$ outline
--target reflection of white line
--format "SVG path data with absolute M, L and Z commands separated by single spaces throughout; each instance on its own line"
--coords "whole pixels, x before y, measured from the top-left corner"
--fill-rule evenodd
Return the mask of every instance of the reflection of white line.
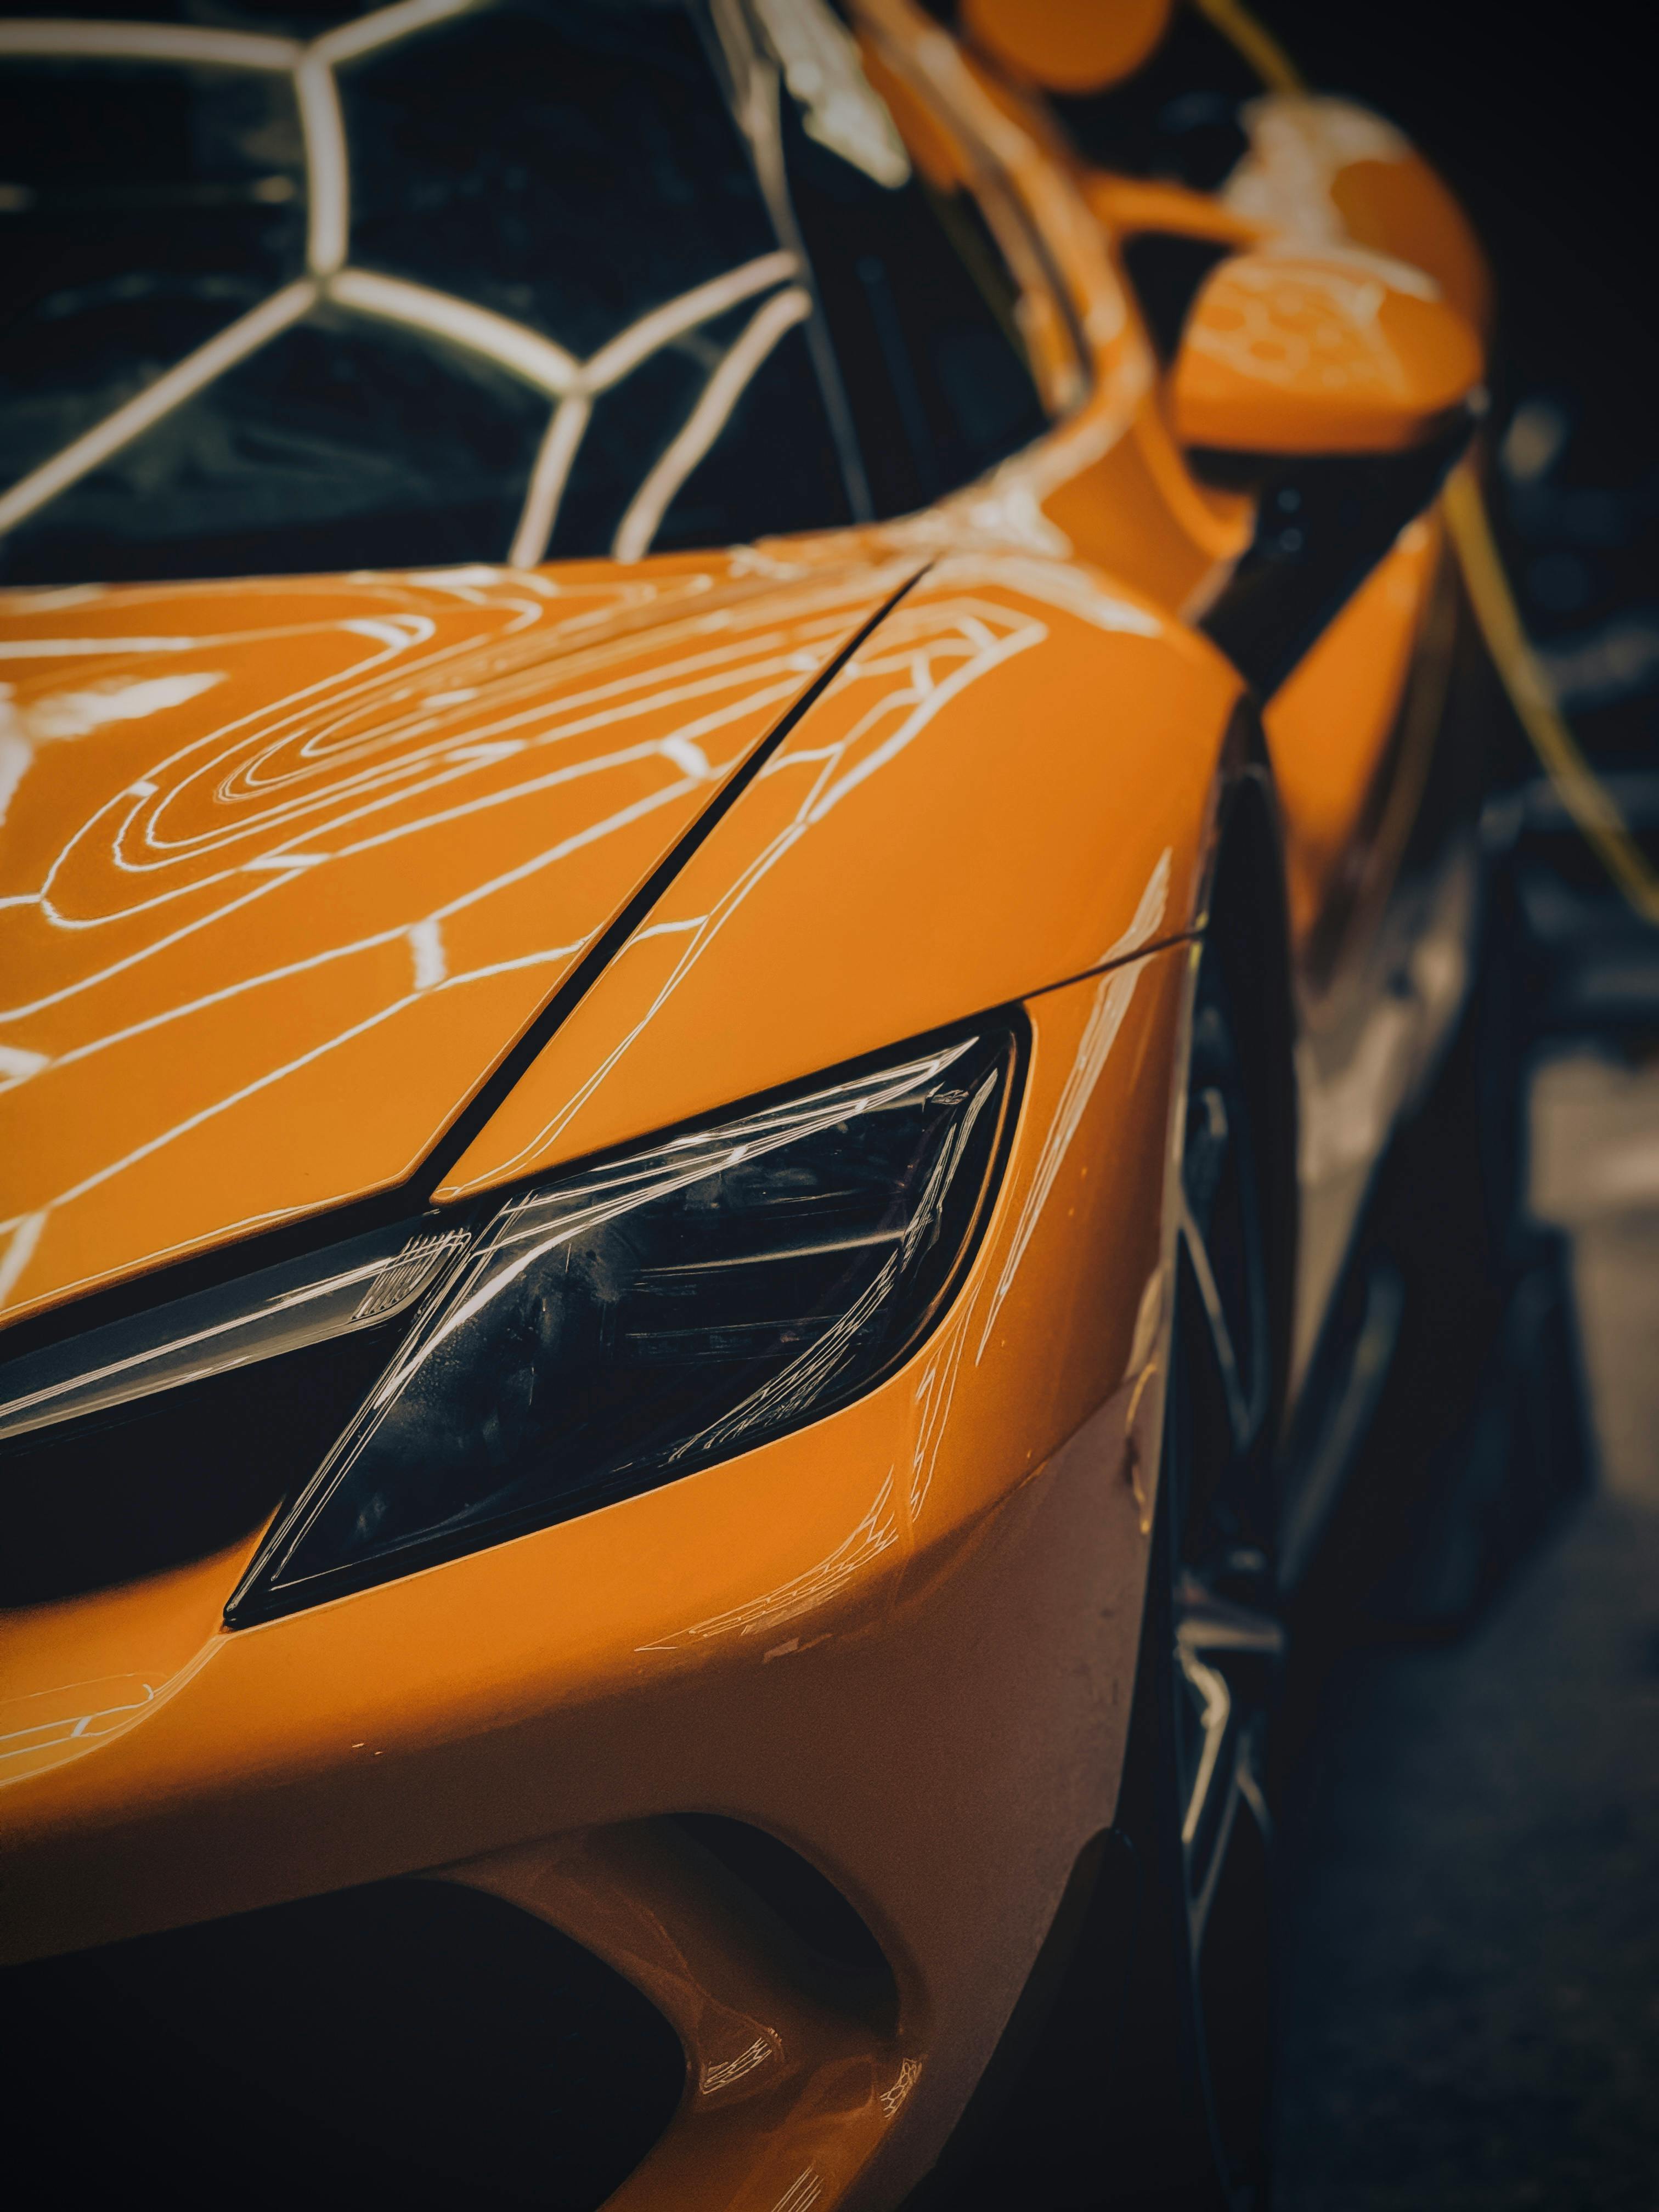
M 797 257 L 784 250 L 761 256 L 649 312 L 581 364 L 557 343 L 510 319 L 421 286 L 345 268 L 350 231 L 349 155 L 335 71 L 340 63 L 391 45 L 433 23 L 471 11 L 483 0 L 405 0 L 304 45 L 281 39 L 170 25 L 38 21 L 0 23 L 0 52 L 219 64 L 290 75 L 306 143 L 308 270 L 338 305 L 465 346 L 558 398 L 605 390 L 675 337 L 765 288 L 800 274 Z M 290 287 L 187 360 L 0 498 L 0 533 L 11 527 L 307 310 L 319 296 L 315 285 Z M 645 549 L 674 492 L 714 441 L 746 381 L 784 329 L 810 312 L 805 294 L 781 295 L 794 305 L 755 319 L 710 383 L 692 417 L 637 496 L 622 527 Z M 522 567 L 544 558 L 564 485 L 588 419 L 585 406 L 559 410 L 542 447 L 509 559 Z
M 810 2166 L 798 2176 L 773 2209 L 773 2212 L 809 2212 L 821 2194 L 823 2185 L 823 2179 Z
M 802 818 L 809 827 L 823 818 L 851 792 L 904 750 L 943 708 L 993 668 L 1048 639 L 1047 627 L 1039 622 L 1029 621 L 1019 629 L 1008 633 L 990 650 L 979 653 L 941 680 L 930 684 L 898 729 L 815 797 Z M 869 726 L 895 702 L 885 699 L 864 719 Z M 865 732 L 862 726 L 848 736 L 848 747 Z M 862 672 L 881 672 L 879 662 Z
M 563 737 L 629 719 L 660 702 L 678 703 L 748 678 L 757 684 L 721 708 L 683 726 L 678 736 L 693 740 L 744 715 L 796 695 L 800 672 L 792 656 L 775 656 L 627 702 L 616 710 L 543 732 L 538 742 L 556 743 Z M 664 754 L 661 740 L 647 740 L 463 803 L 333 849 L 331 858 L 344 858 L 574 779 Z M 285 866 L 259 887 L 160 939 L 34 1001 L 0 1008 L 0 1018 L 21 1018 L 74 997 L 231 915 L 253 897 L 288 879 Z M 463 762 L 410 784 L 393 763 L 377 778 L 354 779 L 346 794 L 367 792 L 363 801 L 319 826 L 331 834 L 404 799 L 422 797 L 468 772 L 470 763 Z M 257 827 L 264 832 L 341 800 L 337 788 L 283 808 Z M 51 908 L 49 899 L 54 874 L 43 892 L 27 894 L 19 903 L 46 902 L 50 917 L 59 927 L 99 927 L 108 917 L 78 923 Z M 120 909 L 123 918 L 149 910 L 203 886 L 200 879 Z M 245 839 L 254 831 L 240 828 L 212 842 L 212 849 Z M 637 678 L 579 695 L 593 698 L 633 686 Z M 701 669 L 720 654 L 691 656 L 678 665 Z M 539 702 L 518 720 L 546 714 L 545 702 Z M 216 879 L 228 882 L 239 866 L 231 860 Z M 667 788 L 676 797 L 692 787 L 684 781 Z M 781 669 L 784 680 L 762 682 Z
M 52 56 L 68 58 L 116 58 L 207 64 L 282 73 L 294 70 L 304 51 L 295 41 L 263 35 L 158 24 L 41 20 L 0 22 L 0 54 Z
M 565 483 L 591 414 L 589 401 L 579 393 L 572 393 L 561 401 L 554 414 L 537 459 L 527 497 L 507 559 L 511 565 L 522 568 L 534 565 L 544 557 Z
M 855 772 L 832 784 L 833 771 L 869 728 L 896 706 L 911 702 L 910 692 L 884 696 L 846 737 L 830 746 L 793 753 L 786 748 L 762 770 L 763 776 L 806 765 L 819 769 L 794 817 L 727 887 L 709 913 L 696 922 L 660 923 L 641 936 L 684 932 L 691 939 L 643 1014 L 561 1108 L 559 1113 L 522 1146 L 508 1166 L 526 1162 L 556 1139 L 657 1016 L 736 911 L 816 822 L 862 780 Z M 949 699 L 1012 653 L 1042 641 L 1048 633 L 1041 623 L 1029 623 L 934 688 L 880 752 L 885 762 L 911 741 Z M 885 672 L 895 664 L 879 659 L 870 663 L 848 662 L 837 684 Z M 928 610 L 933 620 L 949 622 L 953 610 Z M 896 665 L 908 671 L 911 657 L 906 649 Z M 623 951 L 630 951 L 641 939 L 635 936 Z
M 653 352 L 672 339 L 766 288 L 800 275 L 799 264 L 794 254 L 781 250 L 760 257 L 673 299 L 641 318 L 589 358 L 582 371 L 582 381 L 586 390 L 596 393 L 621 380 Z
M 642 819 L 658 809 L 696 793 L 700 787 L 690 779 L 680 779 L 665 785 L 580 830 L 494 878 L 488 884 L 464 893 L 434 911 L 440 921 L 471 908 L 487 896 L 526 880 L 542 870 Z M 464 804 L 433 819 L 439 822 L 462 817 L 493 805 L 509 803 L 518 793 L 507 793 Z M 344 858 L 398 841 L 407 832 L 394 829 L 342 848 L 335 857 Z M 548 788 L 563 778 L 550 776 L 538 787 Z M 641 748 L 641 757 L 648 757 L 655 747 Z
M 1144 962 L 1136 962 L 1112 971 L 1099 986 L 1018 1221 L 1002 1272 L 993 1292 L 975 1356 L 975 1364 L 983 1360 L 1002 1304 L 1009 1292 L 1066 1154 L 1122 1026 L 1145 968 Z
M 287 878 L 273 876 L 249 889 L 238 888 L 241 895 L 228 900 L 222 906 L 81 979 L 48 993 L 35 1000 L 0 1008 L 0 1020 L 21 1019 L 64 1002 L 149 958 L 155 957 L 176 944 L 226 918 L 272 890 L 280 889 Z M 22 902 L 39 902 L 48 920 L 64 926 L 52 911 L 46 892 L 40 892 Z M 225 870 L 219 881 L 233 872 Z M 149 909 L 142 905 L 137 910 L 142 913 Z
M 1103 957 L 1128 963 L 1112 970 L 1100 983 L 1044 1144 L 1000 1276 L 993 1293 L 975 1361 L 982 1362 L 1000 1307 L 1007 1296 L 1073 1137 L 1080 1125 L 1128 1012 L 1147 963 L 1134 957 L 1151 943 L 1164 921 L 1170 884 L 1172 850 L 1166 847 L 1155 865 L 1130 924 Z
M 342 847 L 325 855 L 274 854 L 241 866 L 270 876 L 270 888 L 277 888 L 297 868 L 372 850 L 428 828 L 518 800 L 576 778 L 682 750 L 681 740 L 647 740 L 617 753 L 472 799 Z M 456 896 L 428 919 L 435 927 L 618 830 L 626 829 L 659 807 L 689 796 L 709 775 L 706 761 L 696 775 L 687 774 L 500 874 Z M 392 942 L 410 927 L 400 921 L 380 932 L 252 976 L 75 1047 L 59 1055 L 61 1064 L 70 1064 L 259 988 Z M 61 992 L 29 1005 L 4 1011 L 7 1018 L 36 1012 L 73 993 Z M 797 686 L 793 683 L 758 695 L 758 702 L 768 704 L 794 696 Z M 134 955 L 85 981 L 104 981 L 144 955 Z M 204 924 L 196 923 L 149 949 L 162 950 Z M 757 705 L 755 696 L 737 702 L 745 712 Z M 220 910 L 221 915 L 235 911 L 246 898 Z M 581 939 L 562 951 L 580 950 Z
M 64 1051 L 52 1065 L 70 1066 L 251 993 L 375 951 L 422 929 L 437 933 L 441 953 L 442 921 L 482 900 L 500 886 L 488 883 L 471 893 L 463 895 L 427 921 L 412 925 L 397 924 L 364 938 L 337 945 L 178 1004 Z M 580 953 L 589 941 L 585 936 L 564 945 L 545 948 L 529 957 L 525 965 L 544 963 Z M 422 990 L 458 980 L 448 975 L 446 959 L 444 974 L 416 983 Z
M 407 933 L 413 959 L 415 988 L 418 991 L 427 990 L 445 981 L 448 973 L 441 921 L 430 916 L 413 925 Z
M 811 302 L 805 290 L 793 286 L 768 301 L 755 315 L 709 380 L 690 416 L 656 464 L 626 511 L 613 541 L 612 556 L 619 561 L 636 561 L 646 552 L 673 497 L 713 445 L 748 384 L 779 340 L 793 326 L 808 319 Z
M 328 276 L 338 270 L 345 258 L 349 216 L 349 159 L 337 85 L 330 68 L 313 56 L 308 56 L 295 75 L 295 86 L 304 137 L 307 187 L 307 263 L 313 275 Z
M 184 1136 L 362 1036 L 423 1000 L 430 994 L 412 992 L 374 1011 L 367 1017 L 132 1148 L 126 1155 L 93 1172 L 50 1201 L 49 1211 L 74 1201 Z M 432 988 L 441 992 L 568 957 L 572 947 L 554 947 L 484 965 L 447 978 Z M 0 1297 L 11 1284 L 0 1267 Z M 36 1219 L 24 1216 L 20 1236 Z M 283 1217 L 305 1208 L 282 1208 Z M 37 1223 L 31 1233 L 30 1250 L 40 1227 Z M 152 1255 L 159 1261 L 166 1253 Z
M 555 414 L 538 457 L 522 515 L 507 559 L 513 566 L 528 567 L 544 558 L 564 488 L 591 413 L 587 398 L 622 380 L 650 355 L 678 337 L 757 292 L 799 274 L 796 256 L 782 251 L 760 257 L 669 301 L 638 319 L 575 369 L 575 380 Z
M 390 7 L 325 33 L 307 51 L 309 55 L 331 67 L 407 36 L 429 24 L 465 13 L 480 4 L 480 0 L 403 0 L 403 4 Z
M 757 2038 L 736 2057 L 716 2064 L 707 2065 L 703 2068 L 700 2084 L 702 2094 L 710 2095 L 727 2087 L 767 2061 L 773 2054 L 773 2047 L 763 2036 Z
M 16 483 L 0 500 L 0 533 L 9 529 L 133 440 L 164 415 L 305 314 L 315 301 L 318 289 L 307 280 L 287 287 L 238 320 L 155 380 L 147 389 Z
M 31 1258 L 46 1219 L 46 1212 L 41 1211 L 23 1216 L 12 1227 L 10 1239 L 3 1255 L 0 1257 L 0 1302 L 4 1300 Z
M 507 319 L 414 283 L 347 268 L 330 279 L 329 297 L 338 304 L 373 316 L 427 331 L 494 359 L 553 397 L 562 397 L 580 383 L 580 367 L 574 357 L 553 342 Z

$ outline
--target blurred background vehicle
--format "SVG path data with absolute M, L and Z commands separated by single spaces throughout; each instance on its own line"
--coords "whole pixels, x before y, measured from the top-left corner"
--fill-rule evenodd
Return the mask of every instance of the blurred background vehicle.
M 1480 2212 L 1496 2208 L 1650 2208 L 1659 2200 L 1659 1930 L 1650 1906 L 1659 1832 L 1659 907 L 1613 879 L 1511 708 L 1499 702 L 1484 836 L 1497 916 L 1479 998 L 1440 1078 L 1380 1176 L 1347 1275 L 1348 1313 L 1376 1379 L 1370 1439 L 1304 1584 L 1288 1686 L 1281 1893 L 1291 1941 L 1283 1988 L 1274 2203 L 1288 2212 Z M 1249 15 L 1224 1 L 1185 11 L 1131 94 L 1079 105 L 1103 158 L 1206 185 L 1236 161 L 1260 31 L 1312 86 L 1362 100 L 1401 125 L 1471 210 L 1496 272 L 1497 332 L 1488 500 L 1498 549 L 1542 672 L 1614 813 L 1650 870 L 1659 857 L 1659 425 L 1650 377 L 1659 316 L 1651 287 L 1650 78 L 1631 65 L 1639 41 L 1634 9 L 1351 9 L 1278 0 Z M 1099 2201 L 1085 2153 L 1063 2144 L 1085 2027 L 1064 2008 L 1043 2058 L 1059 2087 L 1015 2114 L 961 2203 L 1013 2202 L 1023 2176 L 1042 2176 L 1033 2202 L 1079 2207 Z
M 1532 751 L 1515 730 L 1487 822 L 1509 883 L 1529 1112 L 1528 1216 L 1541 1234 L 1564 1237 L 1589 1426 L 1584 1488 L 1541 1489 L 1536 1518 L 1450 1636 L 1355 1637 L 1321 1683 L 1289 1816 L 1293 1949 L 1285 1991 L 1278 2202 L 1291 2212 L 1590 2206 L 1634 2212 L 1659 2200 L 1659 1940 L 1650 1899 L 1659 1850 L 1659 939 L 1579 837 Z M 1659 325 L 1652 287 L 1651 76 L 1630 65 L 1639 39 L 1634 9 L 1444 10 L 1409 0 L 1382 13 L 1274 0 L 1271 20 L 1313 79 L 1370 99 L 1425 145 L 1474 214 L 1496 267 L 1499 317 L 1493 514 L 1522 609 L 1562 708 L 1649 858 L 1659 851 L 1659 431 L 1650 370 Z M 1472 1508 L 1492 1443 L 1476 1426 L 1462 1461 Z M 1537 1453 L 1534 1425 L 1508 1439 L 1511 1458 Z M 1442 1594 L 1468 1566 L 1441 1553 Z
M 1413 1405 L 1394 1399 L 1337 1539 L 1291 1679 L 1298 1741 L 1289 1759 L 1285 1903 L 1293 1942 L 1285 1980 L 1276 2203 L 1292 2212 L 1470 2212 L 1534 2206 L 1644 2211 L 1659 2200 L 1659 1929 L 1650 1907 L 1659 1841 L 1659 930 L 1609 878 L 1513 717 L 1506 717 L 1486 827 L 1509 928 L 1503 1067 L 1521 1106 L 1507 1297 L 1497 1252 L 1486 1279 L 1417 1283 L 1431 1364 Z M 1633 7 L 1522 10 L 1407 0 L 1385 10 L 1273 0 L 1259 14 L 1310 82 L 1379 108 L 1424 148 L 1474 216 L 1498 280 L 1492 518 L 1521 610 L 1560 707 L 1649 861 L 1659 854 L 1659 422 L 1651 381 L 1659 311 L 1650 283 L 1652 89 Z M 1223 134 L 1250 76 L 1188 20 L 1184 71 L 1163 113 L 1172 138 Z M 1389 1546 L 1390 1484 L 1421 1445 L 1432 1431 L 1442 1516 L 1426 1542 Z M 1372 1220 L 1373 1251 L 1407 1273 L 1434 1227 L 1413 1201 L 1394 1210 L 1385 1187 Z M 1447 1088 L 1401 1148 L 1441 1138 Z M 1440 1186 L 1446 1204 L 1468 1202 L 1467 1152 Z

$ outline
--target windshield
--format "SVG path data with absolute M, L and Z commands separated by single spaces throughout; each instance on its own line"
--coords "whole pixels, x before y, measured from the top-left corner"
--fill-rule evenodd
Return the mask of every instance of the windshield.
M 51 583 L 641 554 L 833 526 L 919 504 L 1037 434 L 1044 420 L 1020 335 L 1018 303 L 975 211 L 925 185 L 824 0 L 720 0 L 720 21 L 673 0 L 416 0 L 365 13 L 185 8 L 149 21 L 0 21 L 0 234 L 8 271 L 0 380 L 0 581 Z M 805 110 L 780 88 L 804 36 L 837 97 Z M 870 241 L 822 290 L 812 261 L 853 236 Z

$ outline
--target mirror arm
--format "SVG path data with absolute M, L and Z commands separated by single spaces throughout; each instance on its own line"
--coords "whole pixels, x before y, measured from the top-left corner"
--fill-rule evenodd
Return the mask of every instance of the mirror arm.
M 1466 407 L 1425 443 L 1405 452 L 1378 456 L 1272 457 L 1193 453 L 1188 457 L 1195 471 L 1210 483 L 1259 494 L 1255 536 L 1200 626 L 1237 667 L 1263 702 L 1272 696 L 1410 522 L 1430 505 L 1468 444 L 1478 415 Z

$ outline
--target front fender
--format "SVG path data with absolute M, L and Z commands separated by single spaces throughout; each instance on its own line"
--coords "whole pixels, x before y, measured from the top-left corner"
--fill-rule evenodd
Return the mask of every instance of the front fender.
M 1109 964 L 1185 933 L 1195 923 L 1238 676 L 1207 642 L 1081 564 L 989 552 L 945 559 L 887 617 L 785 740 L 565 1021 L 435 1194 L 441 1200 L 536 1173 Z

